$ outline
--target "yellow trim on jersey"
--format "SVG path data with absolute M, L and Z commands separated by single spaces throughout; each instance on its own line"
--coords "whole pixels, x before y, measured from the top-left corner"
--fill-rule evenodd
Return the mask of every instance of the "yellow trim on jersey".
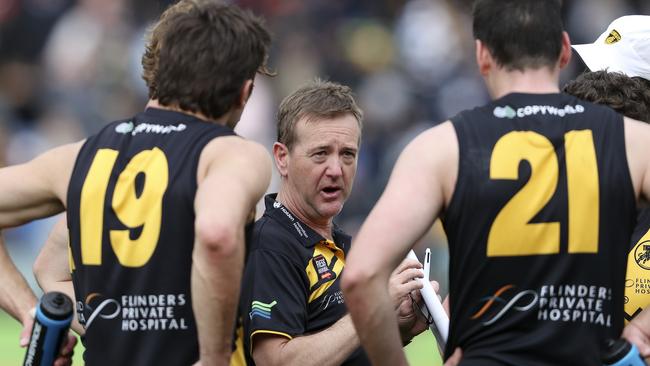
M 333 241 L 325 240 L 316 245 L 311 258 L 321 255 L 325 258 L 329 267 L 335 255 L 338 259 L 337 261 L 332 269 L 338 278 L 345 265 L 345 254 L 340 248 L 339 249 Z M 319 282 L 319 278 L 317 270 L 314 266 L 313 261 L 310 260 L 305 270 L 310 282 L 309 288 L 311 288 Z M 324 283 L 311 293 L 307 302 L 310 303 L 318 298 L 325 293 L 334 282 L 333 280 Z
M 250 352 L 252 356 L 253 336 L 259 333 L 262 333 L 271 334 L 283 336 L 292 341 L 293 337 L 286 333 L 276 331 L 268 330 L 255 330 L 250 336 Z

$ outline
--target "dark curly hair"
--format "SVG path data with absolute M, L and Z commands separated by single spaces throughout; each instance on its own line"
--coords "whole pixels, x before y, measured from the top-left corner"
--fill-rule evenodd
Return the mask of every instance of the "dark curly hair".
M 142 58 L 143 78 L 148 86 L 150 99 L 157 99 L 160 104 L 166 106 L 174 106 L 190 112 L 198 112 L 212 119 L 218 118 L 227 112 L 236 102 L 245 80 L 254 78 L 257 71 L 269 75 L 265 65 L 270 45 L 270 35 L 261 20 L 249 12 L 217 0 L 182 0 L 166 10 L 150 31 L 145 53 Z
M 622 73 L 616 72 L 597 71 L 584 73 L 574 80 L 567 83 L 563 90 L 567 93 L 587 101 L 608 106 L 625 116 L 650 123 L 650 81 L 639 77 L 630 77 Z

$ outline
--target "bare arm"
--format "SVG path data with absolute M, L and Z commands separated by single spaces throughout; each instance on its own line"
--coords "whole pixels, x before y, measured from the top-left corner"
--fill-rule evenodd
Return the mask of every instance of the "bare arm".
M 83 142 L 66 145 L 50 150 L 27 163 L 19 165 L 11 166 L 0 169 L 0 229 L 20 225 L 33 220 L 51 216 L 63 211 L 66 200 L 68 185 L 77 154 Z
M 259 333 L 254 335 L 252 341 L 252 355 L 257 365 L 304 365 L 308 364 L 321 365 L 340 365 L 360 346 L 359 340 L 350 316 L 346 315 L 328 328 L 316 333 L 299 336 L 291 339 L 270 333 Z M 391 276 L 389 291 L 394 307 L 396 315 L 401 317 L 400 324 L 404 324 L 404 341 L 408 341 L 414 335 L 410 333 L 414 325 L 412 308 L 408 294 L 413 291 L 421 288 L 420 282 L 412 280 L 423 276 L 420 262 L 412 260 L 405 260 Z M 402 309 L 407 304 L 409 309 Z M 403 299 L 409 299 L 408 304 Z
M 1 235 L 0 238 L 0 269 L 2 273 L 0 281 L 0 307 L 6 311 L 23 325 L 29 324 L 31 330 L 31 317 L 29 313 L 30 309 L 36 306 L 37 300 L 34 294 L 29 286 L 12 261 L 5 247 Z M 23 338 L 30 336 L 24 330 L 21 334 L 21 345 L 23 342 Z
M 267 188 L 271 173 L 271 162 L 268 153 L 258 144 L 235 137 L 224 137 L 214 140 L 205 147 L 200 159 L 198 177 L 199 184 L 195 200 L 195 241 L 193 255 L 192 280 L 192 294 L 193 308 L 197 324 L 202 365 L 228 364 L 231 351 L 232 335 L 240 286 L 244 253 L 244 227 L 251 212 Z
M 650 159 L 647 158 L 650 154 L 650 126 L 646 123 L 638 121 L 625 117 L 625 138 L 626 152 L 630 173 L 633 183 L 635 192 L 637 197 L 642 197 L 650 202 Z
M 357 336 L 350 316 L 346 315 L 327 329 L 314 334 L 296 337 L 292 339 L 270 334 L 258 334 L 254 336 L 252 355 L 256 364 L 261 366 L 272 365 L 321 365 L 325 366 L 342 364 L 359 345 L 359 340 Z
M 33 266 L 33 270 L 36 280 L 44 292 L 56 291 L 64 293 L 72 299 L 74 304 L 76 303 L 71 274 L 71 260 L 69 252 L 69 239 L 66 219 L 64 215 L 54 226 L 45 244 L 41 250 Z M 75 314 L 71 328 L 80 335 L 84 335 L 84 328 L 78 323 L 78 319 Z
M 63 210 L 68 182 L 76 156 L 82 143 L 66 145 L 49 151 L 27 163 L 0 169 L 0 236 L 2 229 L 22 224 L 32 220 L 49 216 Z M 0 238 L 0 307 L 4 309 L 23 324 L 23 330 L 21 334 L 21 344 L 25 343 L 33 321 L 28 311 L 35 306 L 37 302 L 35 296 L 7 254 L 4 244 Z
M 446 122 L 421 134 L 405 148 L 397 162 L 384 193 L 364 223 L 348 257 L 346 275 L 343 279 L 343 289 L 349 309 L 362 343 L 374 365 L 406 365 L 406 359 L 401 347 L 397 323 L 391 315 L 393 306 L 388 299 L 387 283 L 391 272 L 416 241 L 424 235 L 451 196 L 457 175 L 458 149 L 455 132 L 450 122 Z

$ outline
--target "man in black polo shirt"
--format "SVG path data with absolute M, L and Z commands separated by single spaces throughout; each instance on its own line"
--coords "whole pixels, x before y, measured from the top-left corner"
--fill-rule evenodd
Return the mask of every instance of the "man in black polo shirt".
M 351 190 L 355 174 L 361 133 L 362 113 L 356 104 L 348 87 L 328 82 L 316 82 L 298 90 L 283 101 L 278 112 L 278 139 L 273 148 L 275 162 L 282 179 L 279 194 L 266 196 L 266 213 L 255 225 L 249 256 L 244 274 L 240 305 L 240 312 L 243 322 L 243 343 L 247 364 L 268 365 L 310 365 L 369 364 L 350 319 L 340 288 L 340 278 L 350 246 L 351 238 L 333 224 L 333 219 L 340 211 Z M 421 286 L 412 278 L 423 277 L 418 261 L 405 261 L 395 273 L 391 294 L 399 314 L 404 343 L 427 327 L 423 321 L 417 321 L 408 294 Z

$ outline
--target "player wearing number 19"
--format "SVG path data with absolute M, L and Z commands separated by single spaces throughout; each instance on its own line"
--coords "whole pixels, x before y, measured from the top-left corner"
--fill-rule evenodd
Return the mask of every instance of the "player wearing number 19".
M 236 7 L 209 0 L 182 0 L 164 12 L 153 28 L 143 59 L 144 77 L 149 89 L 150 100 L 145 111 L 131 118 L 113 122 L 85 141 L 56 148 L 23 165 L 0 169 L 0 227 L 10 227 L 66 210 L 70 239 L 70 268 L 79 319 L 85 330 L 86 364 L 93 365 L 189 365 L 198 361 L 205 365 L 224 365 L 229 362 L 244 250 L 245 225 L 252 221 L 254 206 L 266 189 L 270 178 L 270 158 L 264 147 L 236 136 L 233 130 L 251 93 L 256 72 L 264 72 L 271 37 L 258 18 Z M 68 255 L 65 247 L 56 253 L 57 259 Z
M 461 365 L 600 365 L 600 347 L 607 338 L 619 338 L 623 328 L 623 285 L 627 245 L 634 226 L 636 198 L 650 195 L 650 126 L 621 116 L 611 110 L 559 92 L 559 70 L 569 62 L 571 51 L 569 37 L 562 29 L 559 1 L 517 0 L 477 0 L 473 9 L 477 64 L 494 101 L 488 104 L 462 113 L 416 137 L 400 155 L 384 193 L 362 227 L 349 256 L 342 285 L 349 309 L 367 353 L 375 365 L 405 365 L 395 324 L 385 321 L 392 308 L 385 298 L 388 275 L 437 217 L 442 217 L 450 248 L 450 330 L 445 359 L 461 347 Z

